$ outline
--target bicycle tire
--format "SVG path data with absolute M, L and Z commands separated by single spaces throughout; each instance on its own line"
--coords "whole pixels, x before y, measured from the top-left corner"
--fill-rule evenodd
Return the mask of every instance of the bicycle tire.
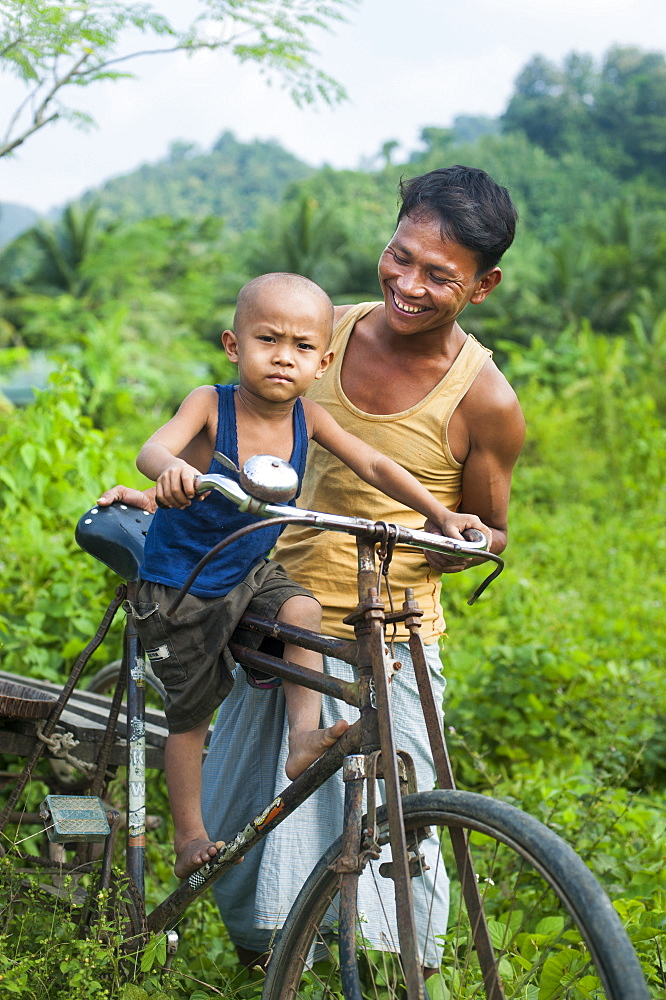
M 649 996 L 638 958 L 609 899 L 588 868 L 568 845 L 541 823 L 508 804 L 475 793 L 443 790 L 408 795 L 403 801 L 405 828 L 423 840 L 423 826 L 439 827 L 442 852 L 451 847 L 446 829 L 453 826 L 467 830 L 506 1000 L 648 1000 Z M 267 972 L 262 1000 L 295 1000 L 299 997 L 338 998 L 343 996 L 336 968 L 334 909 L 339 877 L 332 869 L 341 851 L 341 838 L 323 855 L 300 892 L 277 939 Z M 451 911 L 447 928 L 429 928 L 427 934 L 442 941 L 442 965 L 427 985 L 429 996 L 450 1000 L 491 997 L 484 986 L 463 907 L 453 908 L 460 896 L 455 865 L 449 853 L 445 861 L 451 878 Z M 406 997 L 397 945 L 378 953 L 365 942 L 361 923 L 357 927 L 357 959 L 364 997 Z M 382 808 L 377 817 L 382 844 L 387 838 L 387 816 Z M 509 879 L 515 880 L 515 894 L 509 895 Z

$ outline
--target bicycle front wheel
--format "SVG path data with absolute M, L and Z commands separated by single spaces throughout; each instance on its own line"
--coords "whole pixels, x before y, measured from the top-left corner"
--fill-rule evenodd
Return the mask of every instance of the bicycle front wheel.
M 649 1000 L 640 965 L 620 921 L 603 889 L 576 853 L 548 828 L 510 805 L 473 793 L 442 790 L 411 795 L 402 800 L 407 834 L 422 842 L 431 826 L 438 828 L 441 850 L 440 871 L 416 872 L 413 883 L 415 897 L 422 884 L 450 879 L 448 925 L 419 927 L 421 955 L 440 953 L 439 967 L 427 980 L 428 994 L 437 1000 L 462 1000 L 466 998 L 531 1000 Z M 264 1000 L 342 997 L 336 940 L 339 875 L 333 870 L 341 849 L 340 839 L 323 855 L 294 903 L 274 949 L 264 988 Z M 501 989 L 483 986 L 490 978 L 480 967 L 447 832 L 453 826 L 467 831 L 495 957 L 495 965 Z M 361 913 L 356 931 L 358 968 L 364 997 L 390 1000 L 406 996 L 398 942 L 385 932 L 381 949 L 368 940 Z M 378 888 L 385 882 L 377 862 L 369 862 L 370 876 Z M 387 817 L 383 811 L 378 814 L 381 844 L 388 841 Z

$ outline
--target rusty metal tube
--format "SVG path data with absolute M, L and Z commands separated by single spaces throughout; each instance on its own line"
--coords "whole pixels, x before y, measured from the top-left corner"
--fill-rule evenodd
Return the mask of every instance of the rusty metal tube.
M 334 676 L 321 673 L 312 669 L 274 657 L 268 654 L 229 642 L 229 649 L 237 662 L 257 669 L 269 674 L 322 693 L 356 707 L 359 705 L 358 684 L 344 681 Z
M 344 996 L 348 1000 L 363 1000 L 357 962 L 357 893 L 360 870 L 360 856 L 362 829 L 363 791 L 365 770 L 363 755 L 346 757 L 343 773 L 345 785 L 342 845 L 339 929 L 340 969 Z

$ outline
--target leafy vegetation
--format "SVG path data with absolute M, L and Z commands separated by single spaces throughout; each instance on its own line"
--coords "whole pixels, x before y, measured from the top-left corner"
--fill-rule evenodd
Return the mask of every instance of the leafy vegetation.
M 97 204 L 100 217 L 108 223 L 121 217 L 125 222 L 157 215 L 176 217 L 204 217 L 212 215 L 224 218 L 226 230 L 238 233 L 254 226 L 267 207 L 279 203 L 287 186 L 312 175 L 313 169 L 300 161 L 274 141 L 239 142 L 230 131 L 224 131 L 207 154 L 193 146 L 182 143 L 173 143 L 166 159 L 156 164 L 147 164 L 126 176 L 110 180 L 100 190 L 89 193 L 83 200 Z
M 0 384 L 11 383 L 17 371 L 51 370 L 51 382 L 22 408 L 0 399 L 2 575 L 0 634 L 4 670 L 60 680 L 95 627 L 113 583 L 108 573 L 75 548 L 72 525 L 102 487 L 120 481 L 141 485 L 132 461 L 139 445 L 194 384 L 231 378 L 218 344 L 241 283 L 264 269 L 289 268 L 311 274 L 341 301 L 376 296 L 376 260 L 393 225 L 397 179 L 458 161 L 483 167 L 510 187 L 523 217 L 516 246 L 504 258 L 505 281 L 483 306 L 467 311 L 462 324 L 493 348 L 526 409 L 529 436 L 515 479 L 506 573 L 473 610 L 465 607 L 471 573 L 446 578 L 446 718 L 460 785 L 504 797 L 548 823 L 579 850 L 603 882 L 633 939 L 655 999 L 666 997 L 666 869 L 663 850 L 666 795 L 666 674 L 664 670 L 664 498 L 666 379 L 666 201 L 653 157 L 629 138 L 637 128 L 664 152 L 661 133 L 642 118 L 662 92 L 662 59 L 615 49 L 598 74 L 589 60 L 571 58 L 560 71 L 540 63 L 527 70 L 501 124 L 474 119 L 422 132 L 422 148 L 400 165 L 389 142 L 378 170 L 296 172 L 285 162 L 282 193 L 264 188 L 260 170 L 243 196 L 232 193 L 229 204 L 245 209 L 245 224 L 213 190 L 223 170 L 248 171 L 266 151 L 258 144 L 246 148 L 227 135 L 212 155 L 177 149 L 155 174 L 144 171 L 65 213 L 60 223 L 26 232 L 2 252 L 0 265 Z M 220 994 L 255 1000 L 261 984 L 242 973 L 211 901 L 204 898 L 186 918 L 172 974 L 158 975 L 163 941 L 153 942 L 143 983 L 115 987 L 106 943 L 81 942 L 66 923 L 49 918 L 57 949 L 35 951 L 40 975 L 59 984 L 53 1000 L 71 996 L 70 972 L 47 963 L 91 960 L 77 995 L 203 1000 Z M 1 971 L 17 996 L 40 996 L 28 973 L 26 924 L 5 921 Z M 173 887 L 167 823 L 155 836 L 149 855 L 151 904 Z M 564 120 L 560 141 L 551 145 L 531 131 L 547 109 Z M 610 84 L 627 128 L 618 136 L 601 113 Z M 163 788 L 151 781 L 149 811 L 167 815 Z M 139 210 L 159 184 L 174 200 Z M 99 658 L 117 656 L 116 632 Z M 115 219 L 106 209 L 118 197 Z
M 189 24 L 180 32 L 149 3 L 129 3 L 116 0 L 74 0 L 66 5 L 48 0 L 4 0 L 0 6 L 0 55 L 3 71 L 14 76 L 24 84 L 24 95 L 17 107 L 5 109 L 7 116 L 0 139 L 0 157 L 8 154 L 42 128 L 63 117 L 84 128 L 92 123 L 90 116 L 71 107 L 67 101 L 73 89 L 128 75 L 123 64 L 139 55 L 163 54 L 183 51 L 192 54 L 201 49 L 224 52 L 243 62 L 259 62 L 263 72 L 278 78 L 298 105 L 319 100 L 334 104 L 345 96 L 342 86 L 312 63 L 313 47 L 307 33 L 314 27 L 326 28 L 357 0 L 242 0 L 208 0 L 193 16 Z M 148 37 L 148 48 L 121 54 L 122 44 L 133 29 Z
M 663 151 L 666 140 L 666 127 L 660 110 L 666 100 L 666 61 L 660 52 L 643 52 L 637 48 L 614 46 L 606 55 L 598 71 L 591 57 L 572 52 L 560 69 L 539 55 L 529 62 L 516 80 L 516 89 L 503 118 L 505 129 L 523 131 L 529 139 L 553 155 L 580 152 L 627 179 L 637 171 L 646 171 L 655 178 L 663 177 L 665 169 Z

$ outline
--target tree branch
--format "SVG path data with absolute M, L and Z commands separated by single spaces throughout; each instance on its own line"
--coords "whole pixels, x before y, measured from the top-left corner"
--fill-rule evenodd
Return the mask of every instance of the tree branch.
M 20 145 L 31 135 L 49 123 L 58 119 L 60 116 L 59 112 L 54 112 L 53 114 L 37 123 L 34 123 L 15 139 L 7 142 L 0 146 L 0 158 L 7 154 Z
M 60 89 L 68 84 L 77 74 L 78 68 L 89 59 L 91 53 L 86 53 L 78 59 L 64 76 L 56 80 L 37 108 L 32 117 L 32 123 L 18 136 L 14 140 L 10 140 L 9 136 L 18 116 L 30 98 L 36 96 L 36 91 L 24 101 L 12 118 L 5 136 L 5 142 L 0 148 L 0 157 L 7 154 L 20 145 L 32 134 L 59 117 L 59 112 L 55 112 L 46 117 L 47 108 Z
M 23 37 L 18 37 L 7 44 L 4 48 L 0 50 L 0 58 L 4 58 L 15 48 L 25 40 Z
M 319 95 L 331 103 L 344 98 L 343 89 L 309 62 L 313 51 L 303 29 L 305 25 L 327 28 L 326 18 L 342 19 L 335 6 L 353 6 L 356 0 L 277 0 L 266 13 L 264 6 L 265 0 L 223 3 L 206 18 L 202 15 L 190 25 L 189 33 L 177 34 L 160 15 L 147 19 L 137 5 L 129 4 L 129 13 L 118 14 L 120 3 L 99 3 L 100 13 L 88 23 L 72 21 L 66 13 L 51 27 L 39 19 L 39 4 L 13 0 L 10 4 L 0 4 L 26 13 L 28 31 L 5 43 L 0 58 L 9 56 L 17 49 L 10 68 L 24 77 L 24 84 L 32 77 L 33 87 L 11 116 L 0 149 L 0 158 L 23 143 L 29 136 L 68 111 L 67 105 L 59 101 L 51 114 L 51 105 L 58 94 L 69 84 L 88 85 L 96 80 L 121 76 L 112 67 L 138 57 L 186 52 L 230 50 L 242 61 L 254 60 L 283 76 L 296 103 L 309 102 Z M 126 17 L 137 27 L 176 37 L 176 45 L 143 50 L 111 58 L 104 58 L 126 26 Z M 212 42 L 199 37 L 198 26 L 205 20 L 212 20 L 221 30 Z M 57 74 L 62 59 L 76 59 L 70 69 L 62 76 Z M 257 41 L 242 45 L 242 37 L 257 33 Z M 75 55 L 77 49 L 85 53 L 79 57 Z M 26 118 L 30 122 L 20 131 Z M 15 129 L 20 133 L 12 138 Z

